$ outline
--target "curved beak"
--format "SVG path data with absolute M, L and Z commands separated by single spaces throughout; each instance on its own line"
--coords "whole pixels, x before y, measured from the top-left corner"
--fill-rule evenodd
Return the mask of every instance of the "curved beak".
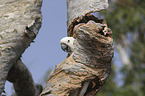
M 66 52 L 71 52 L 71 50 L 69 46 L 63 43 L 61 45 L 61 49 Z

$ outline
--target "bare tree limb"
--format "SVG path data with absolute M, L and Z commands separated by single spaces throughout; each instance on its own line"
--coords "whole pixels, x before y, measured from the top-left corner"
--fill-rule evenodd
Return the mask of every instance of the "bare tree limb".
M 42 0 L 1 0 L 0 3 L 0 28 L 1 26 L 0 31 L 0 95 L 3 91 L 4 87 L 7 77 L 8 73 L 10 69 L 13 65 L 18 59 L 25 50 L 30 44 L 36 36 L 41 26 L 41 18 L 42 18 L 41 14 L 41 10 Z M 10 79 L 14 79 L 16 78 L 12 78 Z
M 42 90 L 42 86 L 38 84 L 34 84 L 34 82 L 31 74 L 27 68 L 22 62 L 20 59 L 16 61 L 16 62 L 9 71 L 7 79 L 9 81 L 12 83 L 13 83 L 16 94 L 16 96 L 39 96 L 39 94 L 40 94 Z

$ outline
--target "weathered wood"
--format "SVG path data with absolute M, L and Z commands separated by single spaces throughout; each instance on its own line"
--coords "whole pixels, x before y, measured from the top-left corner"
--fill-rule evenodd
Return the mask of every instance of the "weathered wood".
M 68 34 L 69 36 L 73 34 L 71 33 L 74 32 L 70 29 L 73 29 L 72 26 L 76 25 L 76 22 L 83 23 L 85 22 L 80 22 L 80 19 L 85 18 L 83 17 L 90 13 L 97 12 L 95 11 L 100 11 L 104 9 L 108 8 L 108 0 L 67 0 L 67 18 Z
M 7 78 L 8 72 L 13 65 L 20 57 L 25 50 L 30 44 L 36 36 L 41 26 L 41 17 L 42 19 L 41 12 L 41 8 L 42 0 L 0 0 L 0 94 L 2 93 L 4 88 L 5 82 Z
M 107 8 L 108 6 L 108 0 L 67 0 L 67 23 L 68 27 L 67 30 L 68 36 L 71 36 L 75 38 L 74 44 L 74 51 L 62 62 L 58 65 L 57 65 L 55 69 L 52 73 L 49 78 L 46 86 L 40 96 L 93 96 L 97 93 L 108 77 L 110 73 L 111 69 L 111 61 L 113 57 L 114 52 L 113 45 L 112 34 L 111 30 L 107 27 L 105 20 L 99 19 L 89 13 L 99 11 Z
M 67 95 L 74 96 L 94 96 L 104 83 L 105 81 L 108 77 L 110 73 L 111 69 L 111 61 L 114 52 L 113 47 L 112 33 L 110 29 L 108 28 L 106 24 L 103 24 L 95 22 L 91 20 L 90 21 L 85 24 L 86 23 L 81 23 L 76 26 L 75 27 L 73 32 L 76 39 L 74 43 L 74 51 L 72 54 L 56 67 L 54 71 L 49 78 L 48 81 L 46 88 L 45 88 L 40 96 L 69 96 Z

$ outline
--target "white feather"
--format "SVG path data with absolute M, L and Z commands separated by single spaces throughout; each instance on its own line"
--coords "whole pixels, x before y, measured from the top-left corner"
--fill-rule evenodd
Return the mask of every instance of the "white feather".
M 73 48 L 73 43 L 75 39 L 72 37 L 65 37 L 60 40 L 60 44 L 65 44 L 71 48 L 71 51 L 73 51 L 74 47 Z

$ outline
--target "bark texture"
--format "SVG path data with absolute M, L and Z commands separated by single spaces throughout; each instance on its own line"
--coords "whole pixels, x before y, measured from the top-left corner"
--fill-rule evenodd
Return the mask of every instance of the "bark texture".
M 74 44 L 73 42 L 74 50 L 70 56 L 69 56 L 62 62 L 58 65 L 57 65 L 55 69 L 52 73 L 49 78 L 46 86 L 42 93 L 41 92 L 40 96 L 93 96 L 97 93 L 108 77 L 110 73 L 111 69 L 111 61 L 113 57 L 114 52 L 112 34 L 111 30 L 107 27 L 105 20 L 99 19 L 89 13 L 97 11 L 99 11 L 108 7 L 108 1 L 106 0 L 67 0 L 68 30 L 68 36 L 73 36 L 75 39 Z
M 73 27 L 77 24 L 78 24 L 78 21 L 80 24 L 80 19 L 81 19 L 85 18 L 83 17 L 90 13 L 103 10 L 104 9 L 108 8 L 108 0 L 67 0 L 67 19 L 68 31 L 68 35 L 71 36 L 72 36 L 73 31 Z
M 19 59 L 21 55 L 30 44 L 36 36 L 41 26 L 41 18 L 42 18 L 41 14 L 41 10 L 42 0 L 0 0 L 0 28 L 1 26 L 0 31 L 0 95 L 3 91 L 4 87 L 8 74 L 9 71 L 12 66 L 15 67 L 14 64 L 14 63 L 18 62 L 18 57 Z M 18 76 L 29 76 L 32 78 L 31 75 L 26 75 L 22 74 Z M 15 83 L 14 85 L 17 83 L 22 83 L 20 78 L 20 81 L 18 82 L 12 82 Z M 17 78 L 12 78 L 11 79 L 12 81 Z M 17 96 L 21 96 L 23 95 L 19 95 Z M 34 95 L 30 95 L 28 96 L 32 96 Z M 17 68 L 19 69 L 17 65 Z M 30 78 L 28 77 L 26 77 L 26 78 Z M 20 69 L 21 71 L 21 66 Z M 32 79 L 32 81 L 31 84 L 33 81 Z M 25 71 L 27 72 L 29 71 Z M 28 73 L 24 73 L 26 74 Z M 20 77 L 16 77 L 18 78 Z
M 74 50 L 72 54 L 56 67 L 54 71 L 49 78 L 48 81 L 46 88 L 42 92 L 41 96 L 94 96 L 104 83 L 105 81 L 108 77 L 110 73 L 111 69 L 111 61 L 114 52 L 113 47 L 112 33 L 110 29 L 108 28 L 106 24 L 94 22 L 95 21 L 90 20 L 89 22 L 85 23 L 78 24 L 74 29 L 74 38 L 76 38 L 75 42 L 74 43 Z

